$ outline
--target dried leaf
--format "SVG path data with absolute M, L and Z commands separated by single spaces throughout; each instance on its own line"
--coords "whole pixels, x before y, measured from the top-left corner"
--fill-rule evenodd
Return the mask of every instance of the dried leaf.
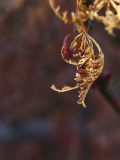
M 69 48 L 68 46 L 68 37 L 70 36 L 66 36 L 64 40 L 63 46 L 61 50 L 61 54 L 64 61 L 70 64 L 72 64 L 76 66 L 77 71 L 74 81 L 75 79 L 76 83 L 75 87 L 64 86 L 61 90 L 57 89 L 54 85 L 52 85 L 52 89 L 58 92 L 64 92 L 79 88 L 80 89 L 78 97 L 79 98 L 77 102 L 78 104 L 82 104 L 84 108 L 85 106 L 86 108 L 85 102 L 85 98 L 88 91 L 93 82 L 98 78 L 103 68 L 104 61 L 104 57 L 100 47 L 96 41 L 90 36 L 85 32 L 79 34 L 72 42 Z M 94 48 L 94 44 L 98 50 L 98 53 L 96 54 L 95 55 Z

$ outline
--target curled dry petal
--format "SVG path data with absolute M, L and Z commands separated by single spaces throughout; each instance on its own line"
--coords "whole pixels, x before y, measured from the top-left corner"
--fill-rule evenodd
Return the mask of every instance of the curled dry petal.
M 59 93 L 68 91 L 72 90 L 77 89 L 80 87 L 76 85 L 77 86 L 72 87 L 68 86 L 64 86 L 61 90 L 57 89 L 53 84 L 51 87 L 51 89 L 53 89 L 55 91 L 59 92 Z

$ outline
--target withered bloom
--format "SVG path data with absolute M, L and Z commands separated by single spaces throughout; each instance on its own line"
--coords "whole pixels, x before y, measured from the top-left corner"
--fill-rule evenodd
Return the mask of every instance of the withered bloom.
M 113 29 L 118 28 L 116 29 L 120 29 L 120 0 L 94 0 L 93 4 L 89 6 L 87 10 L 86 9 L 86 13 L 89 15 L 89 19 L 93 20 L 95 19 L 100 22 L 104 24 L 105 25 L 105 29 L 106 29 L 108 33 L 114 36 Z
M 55 4 L 54 0 L 49 0 L 49 3 L 52 9 L 58 18 L 59 18 L 63 21 L 64 21 L 65 24 L 69 24 L 78 23 L 81 21 L 83 21 L 83 22 L 87 20 L 88 19 L 88 15 L 85 11 L 86 9 L 85 5 L 83 5 L 81 0 L 76 0 L 78 4 L 77 5 L 76 11 L 75 12 L 71 12 L 69 17 L 68 15 L 68 11 L 64 11 L 62 12 L 61 13 L 59 4 L 57 7 Z M 80 7 L 81 7 L 80 11 L 79 9 Z M 79 10 L 79 12 L 77 11 Z
M 76 75 L 74 79 L 76 81 L 76 85 L 73 87 L 68 86 L 64 86 L 62 89 L 58 89 L 53 85 L 52 84 L 51 88 L 56 91 L 61 92 L 69 91 L 75 89 L 80 89 L 78 97 L 79 98 L 77 102 L 78 104 L 82 104 L 84 108 L 85 107 L 86 107 L 85 103 L 84 103 L 86 95 L 89 89 L 93 82 L 97 79 L 101 72 L 103 68 L 104 61 L 104 57 L 100 47 L 95 40 L 84 31 L 76 37 L 75 38 L 72 42 L 68 48 L 68 44 L 67 39 L 68 41 L 69 36 L 66 36 L 64 40 L 63 46 L 61 50 L 61 54 L 64 61 L 70 64 L 75 65 L 77 70 Z M 94 47 L 96 47 L 98 51 L 99 52 L 95 53 Z
M 80 31 L 79 24 L 82 28 L 82 30 L 80 34 L 74 38 L 74 39 L 70 45 L 69 47 L 68 44 L 68 38 L 71 36 L 66 36 L 64 40 L 62 49 L 61 50 L 61 55 L 63 60 L 68 63 L 76 66 L 77 71 L 74 80 L 76 81 L 76 85 L 73 87 L 68 86 L 64 86 L 62 89 L 58 89 L 53 85 L 52 84 L 51 88 L 56 91 L 61 92 L 69 91 L 75 89 L 80 89 L 77 103 L 83 105 L 83 107 L 86 107 L 85 102 L 85 98 L 88 91 L 93 82 L 97 79 L 101 72 L 103 68 L 104 61 L 104 57 L 100 47 L 96 41 L 90 36 L 87 34 L 84 28 L 84 22 L 88 20 L 89 19 L 93 20 L 95 19 L 101 22 L 106 26 L 106 30 L 111 34 L 112 34 L 113 27 L 114 28 L 118 27 L 116 23 L 111 21 L 114 19 L 108 19 L 107 16 L 115 18 L 117 21 L 116 22 L 119 22 L 120 17 L 119 13 L 118 13 L 120 9 L 118 0 L 93 0 L 91 4 L 86 5 L 87 0 L 76 0 L 76 9 L 73 13 L 72 11 L 69 19 L 68 15 L 68 11 L 60 12 L 60 6 L 56 7 L 54 2 L 53 0 L 49 0 L 50 5 L 55 14 L 63 21 L 67 24 L 77 24 L 76 30 L 79 32 Z M 111 6 L 111 4 L 114 10 L 116 5 L 118 7 L 116 9 L 117 13 L 114 17 L 114 12 L 110 12 Z M 100 10 L 105 7 L 105 16 L 98 15 Z M 95 53 L 95 46 L 97 49 L 97 53 Z
M 72 17 L 68 18 L 68 11 L 61 12 L 60 10 L 60 6 L 55 6 L 54 0 L 49 0 L 50 5 L 55 14 L 63 21 L 67 24 L 86 22 L 88 19 L 92 20 L 96 20 L 104 24 L 105 28 L 109 34 L 114 35 L 113 31 L 115 28 L 120 29 L 120 0 L 92 0 L 92 4 L 91 1 L 89 0 L 76 0 L 77 5 L 76 10 L 76 11 L 70 13 Z M 87 5 L 88 4 L 90 5 Z

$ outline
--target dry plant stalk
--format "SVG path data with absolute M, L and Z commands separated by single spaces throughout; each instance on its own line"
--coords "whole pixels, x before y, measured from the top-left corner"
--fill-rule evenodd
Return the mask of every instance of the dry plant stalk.
M 83 32 L 77 36 L 72 42 L 69 48 L 67 45 L 67 41 L 69 36 L 65 37 L 62 49 L 61 48 L 61 53 L 63 60 L 70 64 L 75 65 L 77 70 L 77 72 L 74 80 L 76 81 L 76 85 L 74 87 L 64 86 L 61 90 L 57 89 L 53 84 L 51 88 L 56 91 L 60 92 L 64 92 L 76 89 L 80 89 L 78 97 L 79 98 L 77 102 L 78 104 L 82 104 L 84 108 L 85 107 L 86 107 L 84 100 L 89 89 L 93 82 L 97 79 L 101 72 L 103 68 L 104 61 L 104 57 L 100 47 L 94 39 L 85 32 Z M 98 52 L 96 55 L 94 51 L 94 46 L 96 46 Z
M 88 0 L 76 0 L 78 4 L 76 5 L 79 7 L 77 7 L 75 12 L 71 12 L 71 18 L 68 18 L 68 11 L 60 12 L 60 8 L 59 4 L 56 8 L 54 1 L 55 0 L 49 0 L 50 5 L 55 14 L 63 21 L 67 24 L 78 23 L 84 22 L 88 20 L 88 19 L 92 20 L 96 20 L 104 24 L 105 26 L 105 28 L 110 35 L 114 36 L 113 29 L 118 28 L 116 29 L 120 29 L 120 0 L 93 0 L 92 4 L 86 5 L 84 4 L 91 2 Z

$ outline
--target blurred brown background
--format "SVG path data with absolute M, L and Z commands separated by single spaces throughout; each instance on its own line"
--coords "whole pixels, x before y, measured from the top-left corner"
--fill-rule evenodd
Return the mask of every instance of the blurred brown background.
M 73 34 L 74 30 L 72 25 L 66 25 L 57 18 L 49 7 L 48 0 L 0 0 L 0 160 L 114 160 L 120 160 L 120 117 L 97 89 L 90 89 L 86 99 L 87 109 L 83 109 L 81 105 L 76 104 L 78 91 L 73 91 L 61 94 L 56 93 L 50 89 L 51 84 L 55 83 L 56 86 L 60 87 L 66 84 L 72 84 L 75 73 L 75 69 L 74 66 L 69 65 L 62 61 L 60 54 L 60 51 L 64 37 L 68 34 Z M 113 77 L 109 86 L 110 90 L 116 99 L 120 102 L 120 35 L 118 31 L 116 31 L 116 39 L 109 36 L 100 23 L 93 22 L 93 28 L 90 33 L 97 41 L 100 44 L 105 56 L 105 64 L 103 72 L 110 71 Z M 62 4 L 63 9 L 66 8 L 72 9 L 73 0 L 57 1 L 57 3 Z

